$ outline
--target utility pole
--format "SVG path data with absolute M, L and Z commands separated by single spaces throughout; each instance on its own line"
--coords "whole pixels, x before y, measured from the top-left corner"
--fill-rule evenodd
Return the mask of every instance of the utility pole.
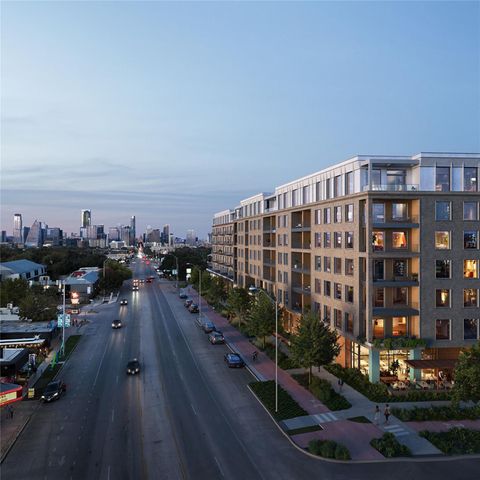
M 201 323 L 201 285 L 202 271 L 200 268 L 199 273 L 199 320 Z
M 64 356 L 65 352 L 65 330 L 66 312 L 65 314 L 66 306 L 66 284 L 64 279 L 63 284 L 63 304 L 62 325 L 62 338 L 61 355 Z

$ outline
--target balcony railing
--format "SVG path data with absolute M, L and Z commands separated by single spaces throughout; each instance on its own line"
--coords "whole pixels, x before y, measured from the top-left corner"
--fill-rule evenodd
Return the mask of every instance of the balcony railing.
M 408 184 L 394 185 L 382 184 L 380 185 L 366 185 L 363 187 L 363 191 L 385 191 L 406 192 L 419 191 L 419 184 Z

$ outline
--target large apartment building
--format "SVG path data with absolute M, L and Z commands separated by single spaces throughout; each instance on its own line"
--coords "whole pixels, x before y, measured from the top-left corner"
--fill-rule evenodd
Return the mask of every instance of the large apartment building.
M 398 377 L 418 380 L 437 378 L 439 371 L 449 377 L 461 347 L 470 346 L 480 338 L 480 315 L 479 182 L 480 154 L 423 153 L 413 156 L 358 156 L 324 170 L 277 187 L 273 193 L 262 193 L 243 200 L 233 209 L 220 212 L 214 216 L 212 238 L 212 272 L 241 287 L 257 286 L 276 296 L 284 311 L 284 328 L 292 332 L 304 312 L 311 310 L 338 332 L 342 349 L 338 362 L 345 366 L 357 368 L 368 374 L 372 381 L 379 381 L 391 368 L 392 362 L 398 362 Z

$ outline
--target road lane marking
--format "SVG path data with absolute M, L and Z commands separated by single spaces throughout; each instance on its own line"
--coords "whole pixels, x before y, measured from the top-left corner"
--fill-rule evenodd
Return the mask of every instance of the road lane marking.
M 194 407 L 193 408 L 193 404 L 191 404 L 191 407 L 195 415 L 197 415 L 197 413 Z
M 113 424 L 114 420 L 114 409 L 112 409 L 112 420 L 111 420 Z
M 222 476 L 223 478 L 224 476 L 224 474 L 221 467 L 219 462 L 217 458 L 215 456 L 214 458 L 215 462 L 216 462 L 220 472 Z
M 117 385 L 119 381 L 119 377 L 117 374 L 116 379 L 116 380 Z
M 101 366 L 106 353 L 106 351 L 108 347 L 108 342 L 107 342 L 98 368 L 97 371 L 94 382 L 93 386 L 95 386 L 97 381 Z
M 59 461 L 58 464 L 59 462 L 59 466 L 63 466 L 63 465 L 65 462 L 65 456 L 63 455 Z
M 110 470 L 111 468 L 109 464 L 108 469 L 107 476 L 107 480 L 111 479 L 110 478 Z

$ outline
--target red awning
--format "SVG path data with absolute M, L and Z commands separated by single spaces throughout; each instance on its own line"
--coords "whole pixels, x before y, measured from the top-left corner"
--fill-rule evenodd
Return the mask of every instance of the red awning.
M 433 359 L 429 360 L 406 360 L 407 364 L 416 369 L 446 369 L 455 368 L 457 360 L 449 359 Z

